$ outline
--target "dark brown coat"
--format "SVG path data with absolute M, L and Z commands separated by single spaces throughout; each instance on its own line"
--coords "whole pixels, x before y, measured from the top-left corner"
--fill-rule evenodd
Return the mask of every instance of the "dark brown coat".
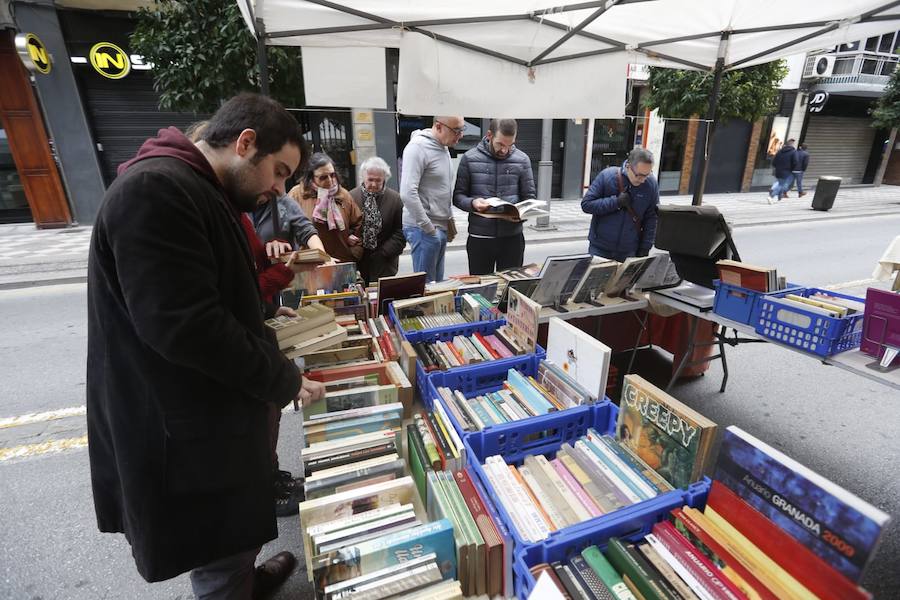
M 379 198 L 378 204 L 382 219 L 382 226 L 377 238 L 377 247 L 373 250 L 364 250 L 364 254 L 359 267 L 360 273 L 367 284 L 377 282 L 380 277 L 386 277 L 396 275 L 399 268 L 399 257 L 406 245 L 406 240 L 402 230 L 402 210 L 403 206 L 398 192 L 387 187 Z M 363 211 L 363 201 L 361 187 L 356 187 L 349 192 L 358 207 Z
M 315 225 L 317 233 L 323 244 L 325 251 L 332 257 L 341 262 L 359 262 L 363 255 L 363 249 L 361 245 L 350 245 L 349 236 L 354 235 L 361 240 L 362 213 L 358 206 L 354 203 L 348 191 L 341 186 L 335 199 L 340 208 L 346 227 L 343 231 L 339 230 L 330 230 L 327 224 L 318 222 L 313 218 L 313 211 L 317 202 L 317 193 L 315 188 L 305 189 L 302 183 L 289 190 L 288 195 L 298 202 L 306 217 Z

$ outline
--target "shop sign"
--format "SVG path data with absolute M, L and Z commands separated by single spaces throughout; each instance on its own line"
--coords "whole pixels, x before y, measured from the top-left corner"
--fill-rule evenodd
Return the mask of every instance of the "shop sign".
M 48 51 L 40 39 L 35 35 L 30 33 L 16 35 L 15 40 L 17 51 L 23 63 L 29 71 L 36 71 L 43 74 L 49 74 L 52 67 L 51 59 Z
M 824 108 L 828 99 L 828 92 L 816 91 L 810 97 L 808 104 L 808 111 L 811 113 L 820 113 Z
M 109 42 L 99 42 L 92 47 L 89 54 L 90 61 L 95 70 L 103 76 L 112 79 L 120 79 L 128 75 L 131 68 L 131 64 L 128 55 L 119 47 Z

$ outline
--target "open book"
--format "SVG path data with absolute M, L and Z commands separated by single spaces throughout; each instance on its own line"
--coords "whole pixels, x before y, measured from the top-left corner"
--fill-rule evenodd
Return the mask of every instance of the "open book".
M 505 219 L 518 222 L 525 220 L 528 216 L 546 215 L 550 213 L 543 209 L 547 207 L 547 202 L 533 199 L 520 202 L 516 204 L 495 197 L 484 200 L 489 204 L 489 208 L 484 212 L 477 212 L 481 217 Z

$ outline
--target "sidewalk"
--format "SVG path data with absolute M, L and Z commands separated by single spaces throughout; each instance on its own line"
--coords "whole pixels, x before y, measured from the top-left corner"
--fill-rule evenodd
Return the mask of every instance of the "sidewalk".
M 36 230 L 32 224 L 0 225 L 0 290 L 53 283 L 81 282 L 85 281 L 91 226 L 82 226 L 59 230 Z M 832 219 L 844 219 L 900 213 L 900 186 L 884 186 L 876 188 L 867 186 L 841 188 L 833 208 L 827 212 L 811 210 L 812 193 L 799 200 L 794 191 L 791 197 L 773 205 L 767 203 L 766 192 L 723 194 L 709 194 L 704 197 L 704 204 L 716 206 L 734 227 L 747 227 Z M 554 200 L 551 204 L 551 224 L 557 228 L 551 231 L 537 231 L 526 225 L 525 234 L 527 244 L 552 243 L 560 240 L 587 239 L 590 217 L 581 211 L 580 201 Z M 454 209 L 459 234 L 447 251 L 464 251 L 467 226 L 466 212 Z M 663 196 L 660 203 L 690 205 L 692 197 L 686 196 Z

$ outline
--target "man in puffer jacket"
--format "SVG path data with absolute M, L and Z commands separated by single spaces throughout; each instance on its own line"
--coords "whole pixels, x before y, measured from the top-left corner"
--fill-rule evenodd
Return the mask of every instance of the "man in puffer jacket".
M 652 173 L 654 158 L 652 152 L 637 146 L 630 152 L 626 161 L 621 167 L 609 167 L 600 172 L 581 201 L 582 211 L 592 215 L 589 236 L 589 253 L 595 256 L 600 256 L 622 262 L 627 257 L 646 256 L 655 241 L 659 195 L 658 184 Z
M 477 213 L 487 210 L 488 205 L 485 199 L 495 197 L 516 204 L 522 201 L 535 198 L 535 188 L 531 161 L 525 153 L 515 147 L 517 124 L 514 119 L 492 119 L 486 137 L 477 145 L 465 153 L 459 163 L 453 198 L 455 206 L 470 213 L 469 218 L 467 246 L 469 273 L 475 275 L 489 274 L 501 270 L 523 266 L 525 242 L 521 223 L 503 219 L 483 217 Z

